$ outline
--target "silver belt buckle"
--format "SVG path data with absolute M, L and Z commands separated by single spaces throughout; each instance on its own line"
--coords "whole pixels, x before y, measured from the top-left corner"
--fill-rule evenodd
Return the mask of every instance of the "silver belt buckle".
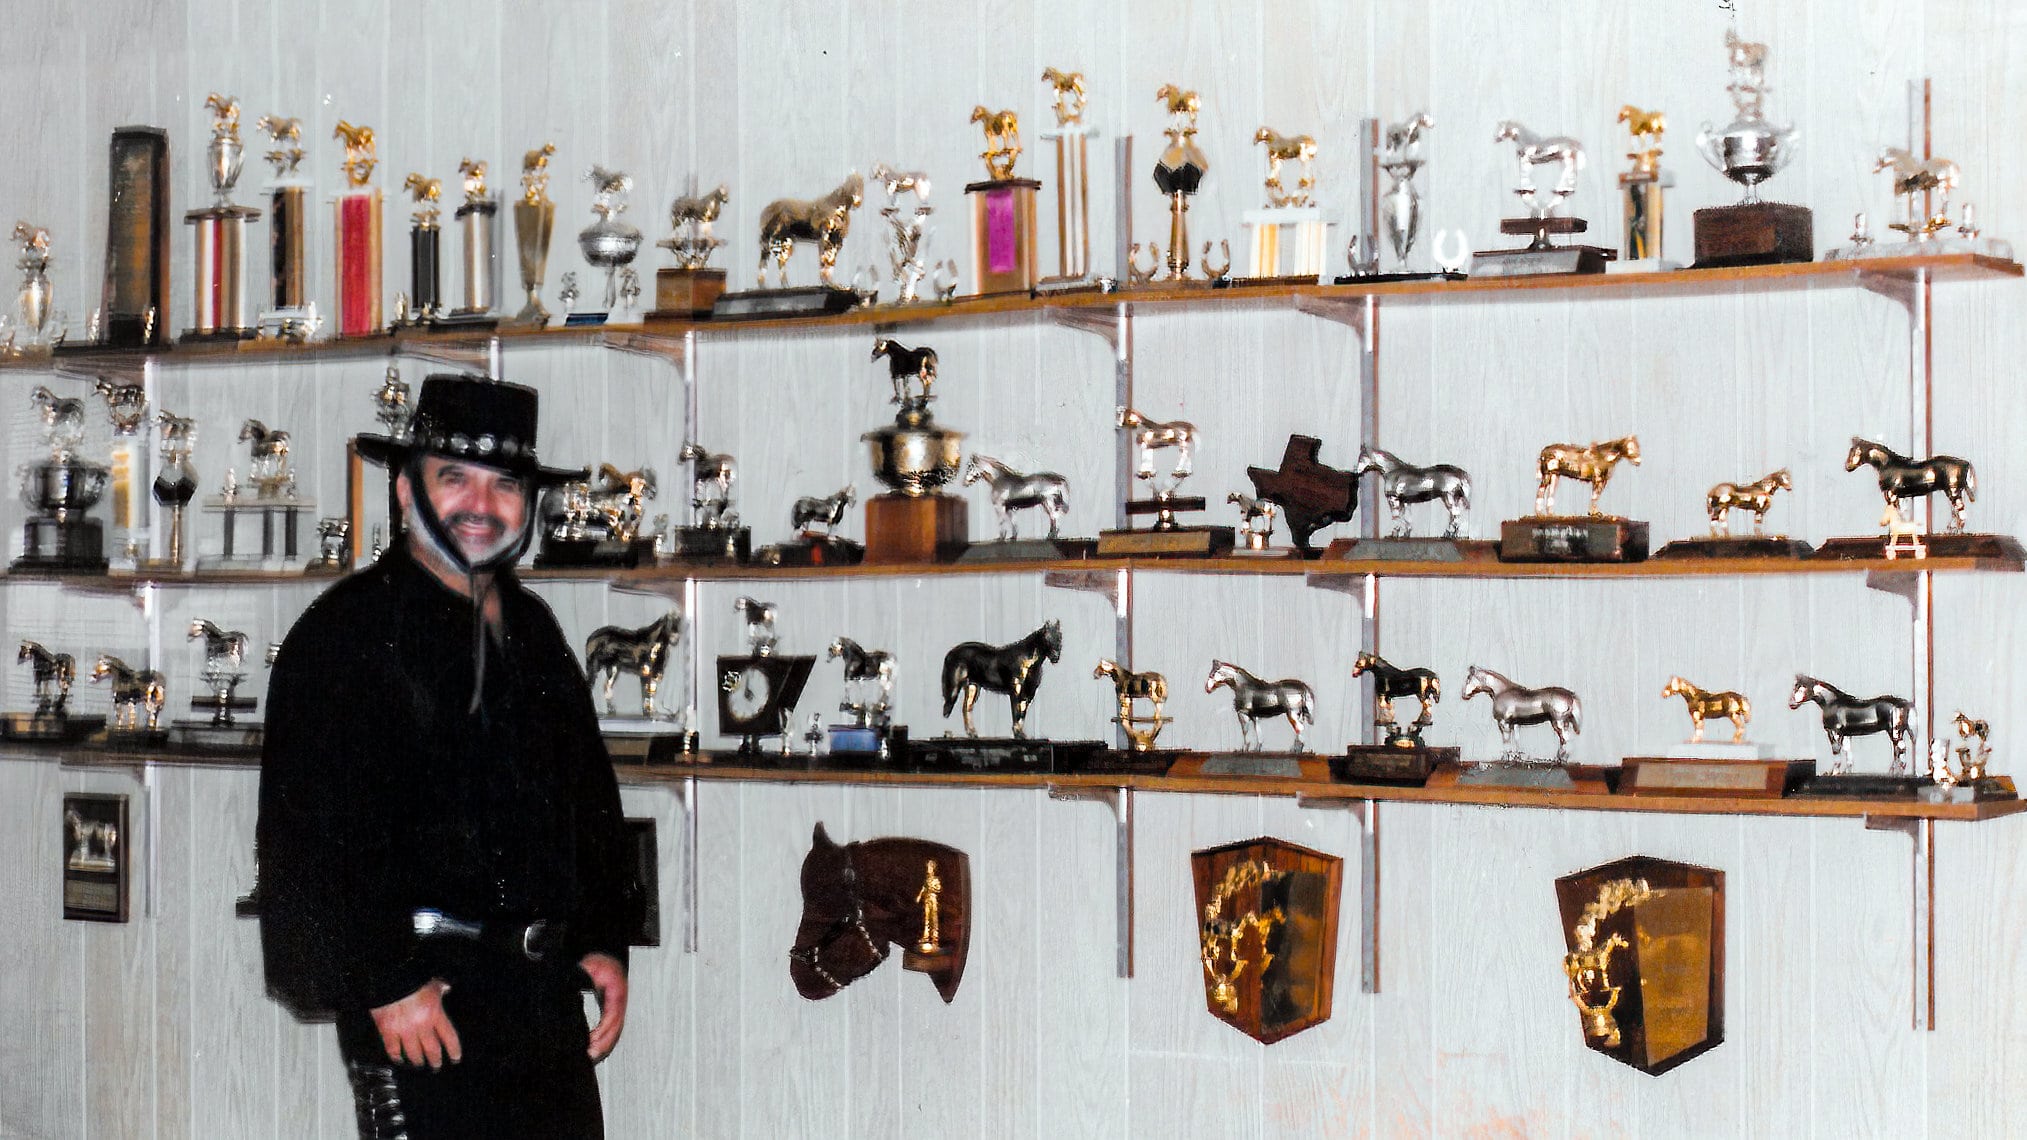
M 522 932 L 522 951 L 530 961 L 541 962 L 546 955 L 546 951 L 537 949 L 536 944 L 537 940 L 548 933 L 550 923 L 545 920 L 538 920 L 527 925 Z

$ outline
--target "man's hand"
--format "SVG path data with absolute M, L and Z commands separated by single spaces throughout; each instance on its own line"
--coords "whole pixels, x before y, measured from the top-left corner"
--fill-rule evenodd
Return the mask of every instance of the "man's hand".
M 590 1029 L 588 1055 L 596 1064 L 608 1056 L 619 1040 L 624 1025 L 628 996 L 627 972 L 615 958 L 601 953 L 592 953 L 580 960 L 580 967 L 590 979 L 598 996 L 601 1012 L 598 1022 Z
M 441 997 L 451 987 L 440 979 L 432 979 L 415 992 L 393 1003 L 372 1009 L 371 1015 L 381 1035 L 387 1055 L 391 1061 L 419 1066 L 426 1064 L 432 1069 L 441 1069 L 446 1055 L 453 1064 L 461 1060 L 461 1045 L 455 1029 L 443 1010 Z

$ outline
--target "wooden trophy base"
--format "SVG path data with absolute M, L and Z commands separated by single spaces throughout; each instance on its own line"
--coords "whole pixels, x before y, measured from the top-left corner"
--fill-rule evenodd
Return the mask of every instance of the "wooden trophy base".
M 1340 782 L 1389 786 L 1424 786 L 1439 764 L 1457 765 L 1461 755 L 1459 747 L 1380 745 L 1348 745 L 1344 757 L 1331 757 L 1329 764 L 1332 778 Z
M 1781 798 L 1815 775 L 1814 760 L 1777 759 L 1725 759 L 1690 757 L 1624 757 L 1622 771 L 1616 791 L 1624 795 L 1712 796 L 1746 798 Z
M 1572 792 L 1603 795 L 1609 793 L 1610 786 L 1603 769 L 1593 766 L 1527 760 L 1523 761 L 1455 762 L 1439 763 L 1427 781 L 1427 787 L 1480 787 Z
M 237 723 L 220 725 L 209 719 L 178 719 L 170 726 L 169 743 L 177 749 L 200 753 L 257 754 L 263 749 L 264 727 L 259 723 Z
M 707 318 L 713 315 L 715 303 L 725 290 L 726 271 L 722 269 L 662 267 L 656 271 L 655 291 L 656 307 L 645 315 L 647 320 L 681 320 Z
M 1695 261 L 1691 268 L 1709 268 L 1813 261 L 1814 257 L 1812 213 L 1807 207 L 1769 202 L 1761 202 L 1697 209 L 1693 215 Z
M 975 182 L 964 187 L 972 206 L 973 258 L 975 292 L 980 295 L 1030 292 L 1040 280 L 1037 257 L 1036 193 L 1042 184 L 1034 179 L 1014 178 Z
M 1648 550 L 1648 523 L 1612 516 L 1531 516 L 1502 522 L 1499 558 L 1505 562 L 1613 563 L 1644 561 Z
M 1549 235 L 1568 235 L 1586 232 L 1587 221 L 1577 218 L 1549 217 L 1545 218 L 1510 218 L 1500 220 L 1500 232 L 1507 235 L 1536 237 L 1535 244 L 1522 249 L 1480 251 L 1473 254 L 1472 273 L 1474 277 L 1501 278 L 1542 275 L 1583 275 L 1604 273 L 1607 263 L 1616 258 L 1616 252 L 1609 248 L 1585 245 L 1556 246 L 1547 243 Z
M 631 568 L 654 564 L 654 542 L 652 538 L 638 537 L 628 542 L 609 538 L 591 539 L 561 539 L 544 537 L 533 563 L 535 568 L 574 568 L 578 567 Z
M 745 563 L 750 558 L 750 527 L 709 527 L 683 526 L 674 528 L 669 535 L 669 560 L 678 562 Z
M 956 558 L 964 549 L 968 532 L 968 509 L 966 499 L 935 493 L 915 497 L 892 492 L 873 497 L 866 503 L 866 528 L 864 563 L 882 565 L 943 562 Z
M 994 563 L 1011 562 L 1077 560 L 1091 557 L 1097 545 L 1095 541 L 1087 539 L 1054 539 L 1039 538 L 994 541 L 970 544 L 956 560 L 961 563 Z
M 1918 797 L 1922 802 L 1939 803 L 1971 803 L 2019 799 L 2018 792 L 2010 776 L 1990 776 L 1948 787 L 1932 785 L 1919 789 Z
M 1098 741 L 1064 742 L 1018 738 L 958 737 L 932 737 L 910 742 L 906 757 L 907 770 L 919 772 L 950 771 L 1011 771 L 1056 774 L 1079 770 L 1083 765 L 1083 758 L 1106 750 L 1106 744 Z
M 93 741 L 97 746 L 109 751 L 134 752 L 147 752 L 158 751 L 168 744 L 169 733 L 162 729 L 125 729 L 108 727 L 104 733 Z
M 2027 559 L 2027 550 L 2012 536 L 1995 534 L 1943 533 L 1917 536 L 1929 557 L 1965 557 L 1998 559 L 2017 562 Z M 1830 538 L 1818 545 L 1811 557 L 1818 559 L 1841 560 L 1873 560 L 1886 558 L 1888 539 L 1883 536 Z M 1920 558 L 1901 550 L 1897 560 L 1910 562 L 1910 569 L 1919 569 Z
M 107 720 L 102 716 L 72 716 L 67 714 L 10 712 L 0 716 L 0 738 L 17 742 L 73 743 L 83 740 L 104 729 Z
M 811 532 L 804 532 L 791 542 L 764 546 L 752 561 L 760 565 L 802 567 L 861 564 L 866 558 L 866 547 L 852 540 Z
M 759 289 L 721 294 L 714 302 L 710 315 L 713 320 L 768 319 L 847 312 L 857 304 L 857 297 L 851 290 L 835 286 L 816 286 L 780 289 Z
M 1384 537 L 1380 538 L 1341 539 L 1333 540 L 1321 556 L 1326 561 L 1385 561 L 1452 562 L 1488 561 L 1498 559 L 1498 544 L 1489 540 Z
M 1914 801 L 1921 798 L 1925 789 L 1934 785 L 1927 775 L 1910 775 L 1900 776 L 1870 773 L 1861 774 L 1847 773 L 1843 774 L 1818 774 L 1802 782 L 1789 793 L 1795 796 L 1809 797 L 1893 801 Z
M 1812 548 L 1807 542 L 1780 536 L 1755 536 L 1725 537 L 1709 536 L 1670 541 L 1650 557 L 1659 560 L 1734 559 L 1741 558 L 1795 559 L 1811 557 Z
M 1086 773 L 1147 775 L 1156 776 L 1168 774 L 1175 763 L 1188 754 L 1182 749 L 1155 749 L 1143 750 L 1107 748 L 1081 758 L 1078 771 Z
M 1185 526 L 1175 523 L 1176 514 L 1203 511 L 1207 504 L 1201 496 L 1171 497 L 1167 498 L 1129 501 L 1125 508 L 1128 516 L 1155 515 L 1158 522 L 1151 528 L 1101 531 L 1096 552 L 1101 557 L 1209 557 L 1229 552 L 1236 544 L 1234 528 L 1218 526 Z
M 600 728 L 609 757 L 614 763 L 653 764 L 674 764 L 694 759 L 698 755 L 699 739 L 695 731 L 684 731 L 671 722 L 657 721 L 638 716 L 624 717 L 601 717 Z
M 1330 760 L 1316 753 L 1294 752 L 1240 751 L 1212 753 L 1192 753 L 1175 762 L 1167 774 L 1176 777 L 1220 778 L 1226 777 L 1284 779 L 1322 783 L 1330 782 Z

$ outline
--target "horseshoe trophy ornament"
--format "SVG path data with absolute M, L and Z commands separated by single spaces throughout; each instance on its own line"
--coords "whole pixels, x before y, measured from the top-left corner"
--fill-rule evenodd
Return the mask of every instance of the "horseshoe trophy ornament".
M 1797 128 L 1773 126 L 1764 115 L 1764 96 L 1769 89 L 1763 76 L 1768 45 L 1742 40 L 1734 27 L 1727 27 L 1724 42 L 1731 72 L 1727 89 L 1735 104 L 1736 118 L 1721 129 L 1704 122 L 1695 143 L 1709 164 L 1744 189 L 1739 204 L 1698 209 L 1693 215 L 1695 268 L 1810 261 L 1814 258 L 1812 212 L 1805 206 L 1761 201 L 1759 187 L 1790 163 L 1798 146 Z
M 1473 266 L 1468 237 L 1462 230 L 1446 230 L 1437 231 L 1433 244 L 1433 254 L 1438 265 L 1445 275 L 1455 279 L 1462 279 L 1468 275 Z M 1453 247 L 1450 241 L 1452 237 L 1456 239 Z
M 1525 216 L 1500 220 L 1501 234 L 1532 237 L 1530 243 L 1521 249 L 1480 251 L 1474 254 L 1477 277 L 1589 274 L 1604 272 L 1606 263 L 1617 256 L 1608 248 L 1583 244 L 1557 245 L 1553 238 L 1584 233 L 1589 228 L 1586 219 L 1566 215 L 1566 202 L 1574 193 L 1587 160 L 1582 143 L 1570 136 L 1541 136 L 1516 120 L 1501 120 L 1493 136 L 1494 143 L 1510 143 L 1514 150 L 1517 169 L 1516 195 L 1528 211 Z M 1534 179 L 1535 169 L 1544 165 L 1556 168 L 1556 179 L 1545 201 Z
M 1018 118 L 1013 110 L 991 110 L 981 104 L 973 109 L 969 121 L 983 126 L 987 148 L 979 155 L 986 165 L 987 178 L 967 184 L 964 190 L 971 203 L 973 280 L 975 294 L 1027 293 L 1040 281 L 1037 256 L 1036 196 L 1040 181 L 1015 175 L 1015 165 L 1021 153 Z
M 1578 1011 L 1585 1046 L 1650 1075 L 1664 1073 L 1723 1043 L 1724 872 L 1637 855 L 1558 878 L 1554 885 L 1566 949 L 1561 968 L 1569 997 Z
M 1637 467 L 1641 461 L 1638 437 L 1629 436 L 1582 445 L 1553 444 L 1541 450 L 1537 464 L 1538 485 L 1532 514 L 1502 522 L 1499 559 L 1512 562 L 1638 562 L 1648 557 L 1648 523 L 1606 514 L 1599 509 L 1600 498 L 1620 461 Z M 1554 504 L 1558 480 L 1566 478 L 1587 484 L 1591 491 L 1587 515 L 1572 516 L 1555 513 Z

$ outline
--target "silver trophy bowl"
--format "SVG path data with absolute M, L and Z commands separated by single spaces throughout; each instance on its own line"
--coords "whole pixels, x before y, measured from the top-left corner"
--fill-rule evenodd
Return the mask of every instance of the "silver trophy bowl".
M 578 241 L 583 257 L 592 266 L 610 270 L 630 264 L 634 259 L 642 240 L 641 232 L 635 227 L 610 217 L 603 217 L 580 231 Z
M 73 512 L 82 512 L 99 501 L 109 480 L 109 467 L 90 462 L 51 460 L 24 466 L 21 498 L 29 508 L 41 516 L 64 520 Z
M 904 411 L 895 423 L 862 435 L 861 439 L 868 443 L 873 474 L 888 488 L 911 497 L 923 496 L 949 483 L 957 477 L 961 466 L 961 449 L 964 433 L 937 426 L 925 413 Z
M 1762 119 L 1740 118 L 1719 131 L 1705 124 L 1696 138 L 1697 147 L 1713 167 L 1746 189 L 1746 202 L 1758 201 L 1757 186 L 1781 171 L 1794 156 L 1798 134 L 1797 128 L 1776 128 Z

